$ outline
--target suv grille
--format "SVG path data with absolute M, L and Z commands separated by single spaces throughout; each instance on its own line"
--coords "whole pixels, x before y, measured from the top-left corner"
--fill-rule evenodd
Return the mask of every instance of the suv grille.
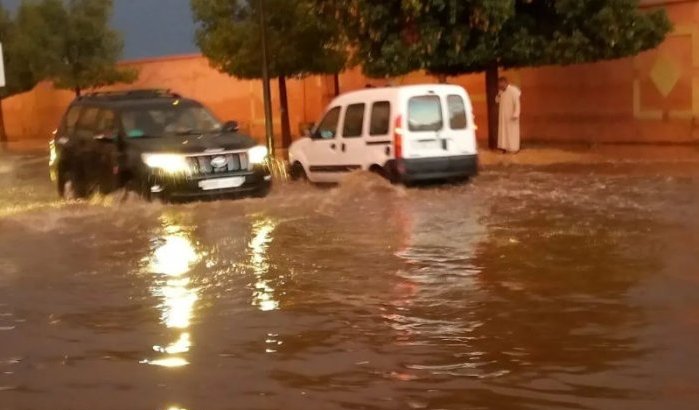
M 186 157 L 194 175 L 214 175 L 232 172 L 244 171 L 248 169 L 248 159 L 246 153 L 222 153 L 209 155 Z

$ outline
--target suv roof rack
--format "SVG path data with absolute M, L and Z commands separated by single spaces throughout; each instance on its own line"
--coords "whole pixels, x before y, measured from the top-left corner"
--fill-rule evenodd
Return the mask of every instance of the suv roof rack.
M 173 92 L 168 89 L 134 89 L 136 90 L 112 91 L 104 91 L 87 93 L 78 98 L 80 99 L 95 98 L 100 98 L 112 100 L 133 99 L 166 98 L 174 98 L 179 99 L 183 97 L 179 94 Z

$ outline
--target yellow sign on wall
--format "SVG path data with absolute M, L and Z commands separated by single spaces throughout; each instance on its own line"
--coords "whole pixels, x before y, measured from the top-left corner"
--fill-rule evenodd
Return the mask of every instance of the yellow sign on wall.
M 685 71 L 690 71 L 691 81 L 691 105 L 685 109 L 664 109 L 660 107 L 644 107 L 642 103 L 642 94 L 641 79 L 638 75 L 634 78 L 633 87 L 634 118 L 644 120 L 660 120 L 664 118 L 677 119 L 686 119 L 699 118 L 699 78 L 694 71 L 699 68 L 699 29 L 694 25 L 680 25 L 667 38 L 681 38 L 690 42 L 691 50 L 691 67 L 685 67 L 670 54 L 660 49 L 657 54 L 648 74 L 648 78 L 663 98 L 667 98 L 675 89 L 681 78 L 686 75 Z M 634 60 L 637 71 L 641 69 L 639 57 Z

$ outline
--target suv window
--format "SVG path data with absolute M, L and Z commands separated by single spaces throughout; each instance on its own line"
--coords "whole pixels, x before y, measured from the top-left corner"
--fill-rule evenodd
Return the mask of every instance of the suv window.
M 416 96 L 409 100 L 409 105 L 408 109 L 409 115 L 409 130 L 417 132 L 424 131 L 440 131 L 443 127 L 442 107 L 440 97 L 435 95 Z
M 370 125 L 370 136 L 384 136 L 390 133 L 390 123 L 391 107 L 389 101 L 380 101 L 382 102 L 377 102 L 372 105 L 372 109 Z
M 98 133 L 109 131 L 113 131 L 117 128 L 116 125 L 116 117 L 115 113 L 111 110 L 101 110 L 99 114 L 95 131 Z
M 449 95 L 447 99 L 448 103 L 449 112 L 450 118 L 450 129 L 457 130 L 466 129 L 468 125 L 467 118 L 464 101 L 462 97 L 458 95 Z
M 170 104 L 162 104 L 145 107 L 134 107 L 122 110 L 121 119 L 125 134 L 132 139 L 144 136 L 157 137 L 175 134 L 184 135 L 200 134 L 221 131 L 222 124 L 203 106 L 196 104 Z
M 343 130 L 343 138 L 350 138 L 361 137 L 363 132 L 365 104 L 354 104 L 347 107 L 345 114 Z
M 89 108 L 84 108 L 76 124 L 76 131 L 81 132 L 92 132 L 96 131 L 97 119 L 99 113 L 99 109 L 95 107 L 87 107 Z
M 62 133 L 68 134 L 72 134 L 75 130 L 76 124 L 80 116 L 82 107 L 78 106 L 72 106 L 67 112 L 64 118 L 64 121 L 62 125 Z
M 315 139 L 331 139 L 335 138 L 337 132 L 339 121 L 340 111 L 340 107 L 335 107 L 329 111 L 324 118 L 320 123 L 314 135 Z

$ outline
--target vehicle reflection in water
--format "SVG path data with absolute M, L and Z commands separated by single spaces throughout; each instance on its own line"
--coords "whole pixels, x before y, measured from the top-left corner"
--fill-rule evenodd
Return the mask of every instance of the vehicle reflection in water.
M 275 229 L 277 225 L 273 220 L 265 217 L 258 219 L 253 223 L 252 232 L 252 238 L 248 244 L 250 255 L 250 262 L 255 278 L 254 288 L 252 300 L 252 305 L 263 311 L 271 311 L 279 309 L 279 301 L 275 299 L 274 290 L 270 280 L 265 277 L 269 271 L 270 266 L 267 251 L 273 239 L 271 235 Z
M 193 266 L 201 259 L 187 232 L 183 227 L 164 219 L 164 235 L 151 255 L 148 265 L 148 271 L 156 276 L 156 283 L 152 291 L 154 295 L 162 300 L 160 306 L 162 323 L 169 329 L 173 329 L 176 333 L 177 337 L 174 341 L 164 346 L 157 345 L 152 347 L 154 351 L 163 355 L 157 359 L 143 361 L 148 364 L 165 367 L 181 367 L 190 364 L 182 355 L 190 351 L 192 344 L 189 329 L 193 315 L 194 307 L 198 299 L 197 289 L 193 288 L 188 274 Z
M 396 343 L 406 345 L 441 343 L 457 340 L 462 341 L 481 323 L 464 321 L 463 317 L 459 316 L 451 322 L 443 314 L 453 308 L 446 304 L 434 303 L 434 295 L 445 295 L 436 300 L 447 300 L 449 295 L 459 292 L 465 295 L 473 295 L 477 290 L 477 278 L 481 271 L 473 262 L 478 244 L 484 239 L 487 231 L 475 213 L 471 212 L 457 224 L 450 219 L 440 216 L 438 212 L 431 212 L 426 215 L 415 215 L 410 213 L 408 208 L 396 207 L 394 219 L 399 227 L 402 239 L 395 255 L 404 261 L 404 267 L 396 273 L 397 278 L 391 305 L 393 309 L 383 315 L 396 334 Z M 444 238 L 449 238 L 449 243 L 444 244 Z M 442 309 L 440 313 L 435 313 L 435 308 Z

